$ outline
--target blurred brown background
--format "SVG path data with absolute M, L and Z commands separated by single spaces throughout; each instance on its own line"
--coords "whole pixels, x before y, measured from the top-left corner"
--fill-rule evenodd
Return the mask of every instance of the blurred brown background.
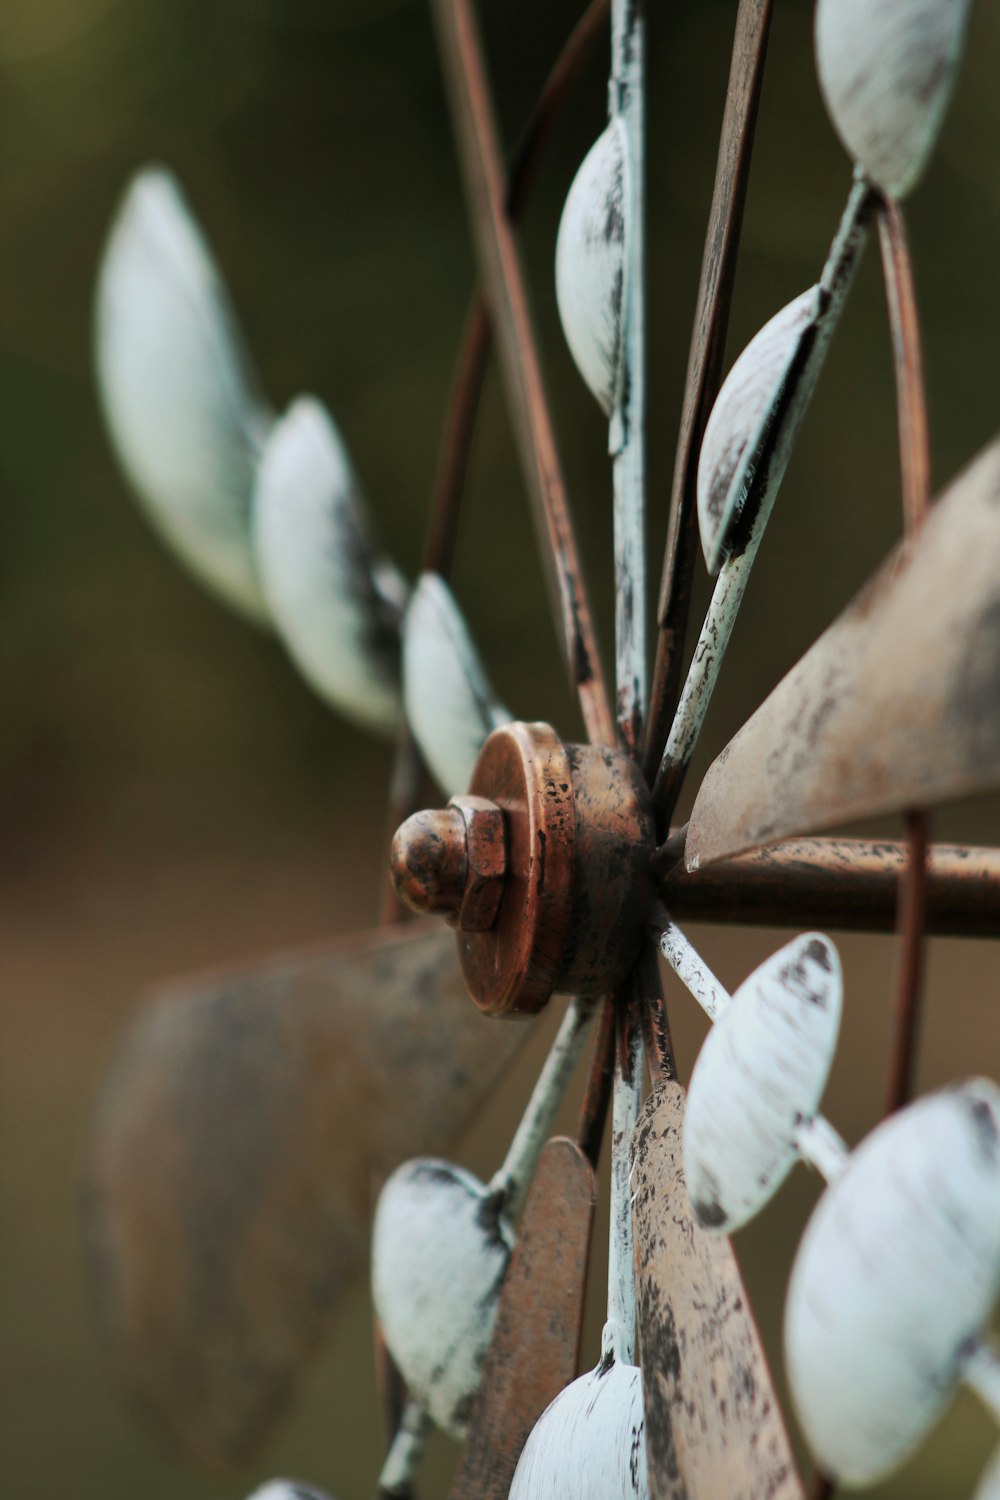
M 177 171 L 228 278 L 267 390 L 278 405 L 309 389 L 329 403 L 350 445 L 383 536 L 403 569 L 415 568 L 451 366 L 473 272 L 426 7 L 400 0 L 0 0 L 0 308 L 3 620 L 0 632 L 0 802 L 3 844 L 0 1492 L 77 1500 L 240 1496 L 268 1472 L 308 1475 L 348 1500 L 369 1493 L 380 1455 L 363 1286 L 258 1475 L 228 1486 L 186 1475 L 118 1404 L 89 1317 L 74 1220 L 77 1170 L 95 1092 L 138 992 L 153 978 L 370 924 L 378 907 L 388 750 L 334 719 L 295 677 L 278 646 L 205 598 L 152 537 L 127 495 L 100 428 L 91 373 L 91 288 L 103 234 L 126 176 L 150 158 Z M 898 530 L 898 485 L 890 367 L 876 256 L 869 252 L 790 471 L 705 735 L 708 758 L 876 565 Z M 996 431 L 1000 412 L 999 10 L 980 0 L 956 101 L 911 218 L 925 326 L 936 478 L 942 482 Z M 650 537 L 655 558 L 662 547 L 673 442 L 727 69 L 734 0 L 682 0 L 650 9 Z M 808 0 L 778 0 L 739 275 L 731 352 L 816 275 L 845 196 L 850 172 L 817 96 Z M 454 585 L 503 697 L 521 717 L 550 717 L 567 736 L 579 729 L 562 681 L 499 390 L 491 379 L 477 441 Z M 575 167 L 603 124 L 605 54 L 600 54 L 556 135 L 523 239 L 564 456 L 604 641 L 610 638 L 608 473 L 601 418 L 571 366 L 556 323 L 551 265 L 558 214 Z M 933 945 L 921 1084 L 999 1066 L 996 956 L 986 943 Z M 845 938 L 848 1015 L 827 1112 L 851 1141 L 876 1120 L 893 958 L 889 942 Z M 573 1 L 494 0 L 482 7 L 501 117 L 512 141 L 578 8 Z M 991 1446 L 991 1427 L 969 1398 L 884 1496 L 934 1500 L 968 1494 Z M 738 1244 L 776 1350 L 782 1282 L 815 1186 L 802 1173 Z M 473 1168 L 491 1171 L 531 1076 L 527 1070 L 459 1150 Z M 774 934 L 696 933 L 723 978 L 734 983 L 779 940 Z M 997 801 L 942 812 L 937 835 L 987 842 L 1000 837 Z M 700 1027 L 691 1001 L 673 994 L 682 1064 L 692 1063 Z M 440 1493 L 452 1453 L 439 1444 L 424 1492 Z M 587 1353 L 593 1354 L 602 1298 L 598 1254 Z

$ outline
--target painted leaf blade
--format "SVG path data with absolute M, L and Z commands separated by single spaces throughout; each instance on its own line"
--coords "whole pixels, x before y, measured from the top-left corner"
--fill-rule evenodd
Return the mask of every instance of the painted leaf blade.
M 95 332 L 97 372 L 105 416 L 115 447 L 137 498 L 162 536 L 195 577 L 233 608 L 257 622 L 268 619 L 252 549 L 250 511 L 257 465 L 272 417 L 260 394 L 227 293 L 208 246 L 171 173 L 154 166 L 138 173 L 126 190 L 105 247 L 98 279 Z
M 329 1329 L 340 1292 L 365 1263 L 372 1187 L 417 1148 L 439 1153 L 476 1108 L 526 1034 L 523 1026 L 497 1026 L 480 1015 L 464 991 L 452 933 L 431 922 L 361 935 L 333 948 L 291 955 L 255 969 L 209 977 L 156 1000 L 140 1014 L 116 1062 L 100 1103 L 86 1164 L 83 1205 L 84 1233 L 100 1319 L 120 1376 L 140 1405 L 189 1457 L 215 1469 L 241 1462 L 264 1439 L 309 1354 Z
M 646 1101 L 633 1138 L 631 1156 L 639 1334 L 643 1357 L 649 1487 L 653 1500 L 757 1500 L 763 1494 L 775 1500 L 802 1500 L 804 1495 L 757 1330 L 749 1314 L 745 1291 L 728 1239 L 703 1231 L 690 1210 L 682 1165 L 685 1092 L 676 1082 L 660 1082 Z
M 264 451 L 254 497 L 254 546 L 264 593 L 285 645 L 302 675 L 331 706 L 370 729 L 391 733 L 400 716 L 400 625 L 407 591 L 404 581 L 376 550 L 371 537 L 360 488 L 340 433 L 321 402 L 302 396 L 275 425 Z
M 852 820 L 987 791 L 1000 784 L 1000 453 L 1000 439 L 987 448 L 945 491 L 913 545 L 897 549 L 870 583 L 779 684 L 708 770 L 695 802 L 685 847 L 689 869 L 785 837 L 821 831 Z

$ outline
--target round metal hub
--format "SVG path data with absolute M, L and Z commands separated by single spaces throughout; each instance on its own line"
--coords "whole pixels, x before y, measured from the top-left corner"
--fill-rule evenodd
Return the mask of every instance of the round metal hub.
M 550 725 L 513 722 L 494 732 L 485 743 L 473 773 L 468 796 L 453 799 L 446 813 L 420 813 L 403 825 L 394 839 L 391 862 L 398 892 L 416 910 L 440 912 L 457 927 L 461 965 L 472 999 L 486 1014 L 535 1013 L 557 991 L 599 996 L 625 977 L 638 951 L 642 923 L 653 893 L 650 857 L 654 842 L 647 790 L 633 761 L 618 750 L 564 744 Z

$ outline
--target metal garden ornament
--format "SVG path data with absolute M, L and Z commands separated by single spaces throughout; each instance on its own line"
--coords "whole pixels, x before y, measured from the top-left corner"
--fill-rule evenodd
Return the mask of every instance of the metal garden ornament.
M 815 41 L 820 88 L 854 167 L 843 213 L 817 280 L 773 315 L 722 375 L 726 327 L 771 10 L 770 0 L 741 0 L 684 402 L 652 675 L 646 651 L 644 16 L 632 0 L 593 0 L 543 91 L 538 118 L 507 180 L 470 0 L 432 0 L 480 266 L 424 557 L 413 589 L 378 545 L 344 435 L 318 398 L 302 396 L 278 419 L 260 394 L 209 248 L 168 172 L 150 167 L 131 183 L 112 228 L 98 278 L 95 360 L 110 436 L 140 503 L 187 567 L 227 604 L 276 632 L 298 672 L 325 702 L 366 730 L 398 736 L 386 924 L 335 948 L 191 982 L 144 1012 L 127 1039 L 99 1108 L 86 1175 L 85 1231 L 110 1345 L 131 1389 L 187 1453 L 212 1464 L 241 1461 L 264 1434 L 370 1244 L 371 1288 L 382 1339 L 382 1398 L 393 1428 L 378 1496 L 409 1497 L 432 1425 L 466 1444 L 451 1500 L 802 1500 L 806 1493 L 728 1234 L 764 1210 L 799 1158 L 829 1181 L 799 1245 L 785 1307 L 785 1371 L 821 1486 L 875 1483 L 913 1452 L 960 1381 L 1000 1420 L 1000 1359 L 987 1331 L 1000 1286 L 1000 1089 L 979 1077 L 910 1103 L 925 914 L 940 932 L 994 931 L 1000 880 L 993 851 L 927 845 L 927 808 L 1000 785 L 1000 445 L 994 440 L 930 508 L 927 425 L 912 269 L 901 200 L 920 180 L 954 89 L 970 10 L 967 0 L 818 0 Z M 764 533 L 866 241 L 877 228 L 893 336 L 906 531 L 900 546 L 714 760 L 683 830 L 670 828 Z M 514 719 L 498 698 L 447 576 L 479 387 L 492 338 L 540 541 L 558 638 L 585 735 Z M 555 247 L 555 294 L 571 355 L 607 421 L 615 584 L 614 682 L 605 682 L 512 222 L 551 121 L 610 16 L 608 122 L 569 185 Z M 901 955 L 886 1120 L 853 1152 L 820 1112 L 846 998 L 837 948 L 823 932 L 796 934 L 729 994 L 678 924 L 678 912 L 803 926 L 891 928 L 898 893 Z M 441 1155 L 554 992 L 572 997 L 504 1160 L 487 1183 Z M 579 1343 L 598 1148 L 611 1101 L 608 1308 L 597 1366 L 579 1375 Z M 686 1091 L 678 1079 L 658 955 L 713 1022 Z M 856 817 L 905 812 L 906 846 L 814 837 Z M 577 1139 L 550 1138 L 557 1107 L 587 1045 L 591 1059 Z M 685 672 L 681 670 L 698 541 L 715 589 Z M 305 1483 L 274 1479 L 250 1500 L 329 1500 Z M 421 811 L 422 767 L 450 801 Z M 976 1500 L 998 1500 L 1000 1459 L 992 1459 Z M 234 1180 L 257 1183 L 247 1214 L 224 1190 Z M 449 924 L 399 927 L 405 906 Z M 732 899 L 696 903 L 716 875 Z

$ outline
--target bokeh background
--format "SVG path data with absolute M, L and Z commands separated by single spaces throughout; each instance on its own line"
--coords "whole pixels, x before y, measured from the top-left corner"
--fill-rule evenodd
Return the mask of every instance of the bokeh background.
M 338 721 L 308 693 L 273 640 L 246 627 L 201 593 L 158 544 L 129 498 L 102 431 L 91 372 L 91 292 L 103 234 L 128 174 L 152 158 L 176 170 L 223 266 L 269 395 L 280 406 L 305 389 L 327 401 L 347 438 L 388 550 L 410 574 L 416 568 L 451 365 L 474 272 L 427 9 L 411 0 L 2 0 L 0 7 L 0 424 L 2 615 L 0 638 L 0 836 L 2 840 L 2 1132 L 0 1136 L 0 1492 L 9 1495 L 227 1500 L 272 1471 L 312 1477 L 348 1500 L 369 1494 L 380 1456 L 365 1287 L 347 1303 L 335 1340 L 303 1381 L 302 1399 L 254 1473 L 230 1484 L 187 1474 L 121 1406 L 90 1319 L 75 1223 L 76 1183 L 94 1096 L 140 990 L 167 974 L 349 931 L 373 921 L 382 882 L 388 749 Z M 874 567 L 898 531 L 899 503 L 891 373 L 876 254 L 869 252 L 794 458 L 706 732 L 703 765 Z M 1000 11 L 980 0 L 956 100 L 911 218 L 924 318 L 936 480 L 942 482 L 995 433 L 1000 415 Z M 662 550 L 673 443 L 727 70 L 734 0 L 650 4 L 650 542 Z M 816 277 L 851 175 L 817 95 L 808 0 L 777 0 L 729 352 Z M 499 387 L 488 381 L 460 538 L 455 586 L 501 694 L 520 717 L 548 717 L 570 738 L 580 727 L 562 679 Z M 571 366 L 556 323 L 551 267 L 557 218 L 574 169 L 603 124 L 606 51 L 600 52 L 558 130 L 522 237 L 554 408 L 603 639 L 610 639 L 609 480 L 601 418 Z M 996 957 L 987 943 L 933 943 L 921 1085 L 999 1065 Z M 893 961 L 891 941 L 844 938 L 848 1014 L 827 1112 L 852 1142 L 877 1119 Z M 571 0 L 489 0 L 481 7 L 504 134 L 512 142 L 579 7 Z M 937 1500 L 968 1494 L 991 1446 L 991 1426 L 965 1398 L 919 1457 L 878 1495 Z M 777 1359 L 781 1288 L 815 1186 L 802 1173 L 738 1246 Z M 473 1167 L 489 1173 L 531 1080 L 530 1060 L 457 1151 Z M 778 942 L 775 933 L 695 932 L 722 978 L 734 983 Z M 985 800 L 941 812 L 937 835 L 987 842 L 1000 837 L 997 801 Z M 681 1065 L 691 1066 L 700 1032 L 692 1001 L 671 990 Z M 600 1229 L 585 1353 L 594 1354 L 602 1301 Z M 436 1445 L 424 1493 L 442 1493 L 453 1450 Z

